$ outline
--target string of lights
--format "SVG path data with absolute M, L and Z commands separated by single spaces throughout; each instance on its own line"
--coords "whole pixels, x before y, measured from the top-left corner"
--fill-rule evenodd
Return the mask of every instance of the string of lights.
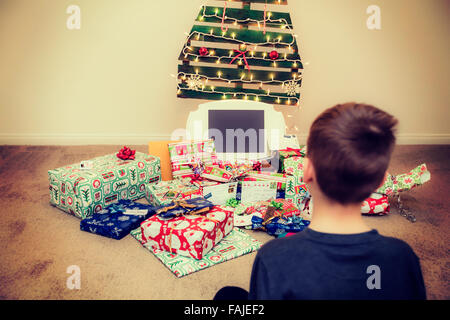
M 256 101 L 264 100 L 279 104 L 299 105 L 300 96 L 299 92 L 302 78 L 297 69 L 303 68 L 299 55 L 296 42 L 297 35 L 293 33 L 288 14 L 267 12 L 265 7 L 263 20 L 254 18 L 261 16 L 261 12 L 247 8 L 239 9 L 228 9 L 232 17 L 226 15 L 226 5 L 221 9 L 212 7 L 202 6 L 196 21 L 204 21 L 215 25 L 219 23 L 219 27 L 200 25 L 194 25 L 190 33 L 186 33 L 187 40 L 179 56 L 184 65 L 179 65 L 177 77 L 177 92 L 179 97 L 214 99 L 241 98 L 245 100 L 252 99 Z M 196 41 L 205 45 L 213 43 L 223 43 L 229 45 L 239 45 L 239 50 L 224 49 L 216 45 L 212 48 L 192 46 L 192 41 Z M 207 85 L 209 81 L 224 82 L 235 87 L 217 87 L 213 85 Z M 275 25 L 284 32 L 266 31 L 266 24 L 271 26 Z M 258 25 L 259 30 L 264 23 L 264 33 L 257 30 L 248 29 L 249 24 Z M 244 88 L 243 84 L 252 84 L 259 85 L 259 90 Z M 189 65 L 190 62 L 203 63 L 212 66 L 206 67 Z M 233 26 L 244 25 L 245 29 L 232 29 L 228 27 L 230 21 Z M 240 72 L 240 66 L 244 64 L 250 72 Z M 273 67 L 275 72 L 262 68 L 250 70 L 254 67 Z M 239 68 L 228 67 L 224 68 L 225 64 L 229 65 L 235 62 Z M 260 48 L 272 47 L 272 52 Z M 281 47 L 286 52 L 277 52 Z M 277 71 L 284 68 L 289 71 Z M 271 19 L 274 15 L 278 19 Z M 243 9 L 247 14 L 242 14 Z

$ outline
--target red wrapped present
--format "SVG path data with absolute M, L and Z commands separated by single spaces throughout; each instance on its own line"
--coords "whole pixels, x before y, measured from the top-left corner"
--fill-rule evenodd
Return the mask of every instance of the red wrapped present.
M 373 193 L 369 198 L 364 201 L 361 208 L 361 212 L 362 214 L 373 215 L 385 215 L 389 213 L 390 207 L 387 195 Z
M 233 174 L 227 170 L 214 166 L 205 166 L 203 171 L 201 175 L 201 177 L 211 180 L 221 182 L 228 182 L 233 178 Z
M 232 211 L 225 210 L 218 206 L 215 206 L 207 213 L 203 215 L 187 215 L 169 219 L 162 219 L 157 214 L 141 223 L 142 240 L 144 244 L 150 245 L 154 248 L 194 258 L 200 260 L 207 253 L 228 234 L 230 233 L 234 226 L 233 221 L 234 219 Z

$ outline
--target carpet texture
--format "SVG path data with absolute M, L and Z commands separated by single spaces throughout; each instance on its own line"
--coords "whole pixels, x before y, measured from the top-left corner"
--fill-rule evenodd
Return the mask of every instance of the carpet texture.
M 49 196 L 47 170 L 117 151 L 123 146 L 0 146 L 0 206 L 1 210 L 0 239 L 0 299 L 212 299 L 217 290 L 226 285 L 237 286 L 248 289 L 251 270 L 256 253 L 246 255 L 179 279 L 172 274 L 152 255 L 129 236 L 119 241 L 80 231 L 79 226 L 80 220 L 49 205 Z M 429 299 L 450 299 L 449 280 L 449 216 L 448 193 L 450 177 L 450 146 L 396 146 L 389 172 L 396 174 L 407 172 L 422 163 L 426 163 L 431 173 L 431 182 L 403 194 L 404 205 L 416 216 L 418 222 L 412 223 L 400 216 L 394 206 L 390 215 L 382 217 L 364 217 L 367 224 L 384 235 L 400 238 L 409 243 L 421 260 L 422 269 Z M 67 273 L 67 268 L 73 265 L 79 266 L 81 273 L 81 288 L 73 291 L 67 288 L 66 281 L 71 274 Z M 273 238 L 262 232 L 246 231 L 259 241 L 266 242 Z M 147 152 L 147 146 L 131 146 L 138 151 Z

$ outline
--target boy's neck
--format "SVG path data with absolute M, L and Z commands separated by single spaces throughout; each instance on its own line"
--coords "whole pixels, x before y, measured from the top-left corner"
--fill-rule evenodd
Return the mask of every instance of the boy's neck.
M 344 205 L 334 202 L 332 202 L 325 198 L 320 196 L 314 197 L 312 219 L 309 228 L 315 231 L 326 233 L 343 234 L 353 234 L 367 232 L 371 230 L 363 221 L 361 213 L 361 204 L 356 204 Z

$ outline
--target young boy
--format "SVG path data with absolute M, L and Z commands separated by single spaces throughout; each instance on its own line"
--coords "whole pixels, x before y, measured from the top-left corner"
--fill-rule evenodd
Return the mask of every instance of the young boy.
M 397 123 L 395 118 L 381 110 L 369 105 L 348 103 L 333 107 L 323 112 L 312 124 L 307 143 L 307 155 L 304 165 L 304 180 L 313 196 L 313 210 L 311 224 L 307 229 L 290 237 L 270 241 L 259 250 L 254 262 L 250 284 L 248 299 L 427 299 L 419 260 L 409 245 L 398 239 L 383 236 L 366 225 L 361 215 L 361 203 L 384 182 L 390 159 L 395 143 L 394 129 Z

